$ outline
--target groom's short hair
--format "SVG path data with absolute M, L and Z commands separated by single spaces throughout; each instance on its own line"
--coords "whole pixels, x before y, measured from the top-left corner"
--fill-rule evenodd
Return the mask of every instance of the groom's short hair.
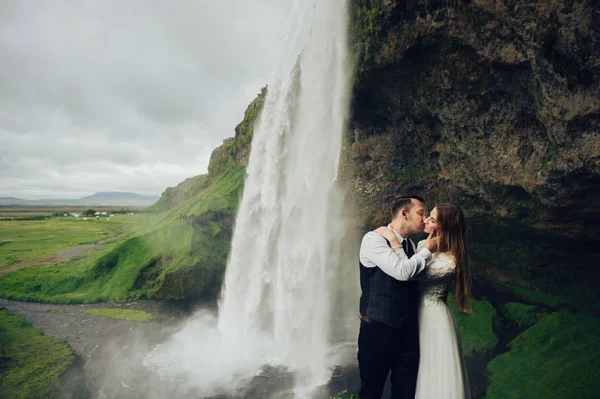
M 412 194 L 401 194 L 396 197 L 392 203 L 391 208 L 391 215 L 393 219 L 401 209 L 405 209 L 408 213 L 413 206 L 412 199 L 414 199 L 424 203 L 424 201 L 422 197 Z

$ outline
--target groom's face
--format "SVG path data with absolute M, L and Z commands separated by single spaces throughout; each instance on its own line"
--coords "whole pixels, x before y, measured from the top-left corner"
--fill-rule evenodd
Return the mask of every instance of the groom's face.
M 420 233 L 424 231 L 425 223 L 424 225 L 425 217 L 425 212 L 424 208 L 423 203 L 415 199 L 412 199 L 412 206 L 405 216 L 407 216 L 406 221 L 407 226 L 410 230 L 410 234 L 416 234 Z

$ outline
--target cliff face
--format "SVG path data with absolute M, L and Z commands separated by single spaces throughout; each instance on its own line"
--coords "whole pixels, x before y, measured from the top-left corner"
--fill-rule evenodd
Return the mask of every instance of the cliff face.
M 387 205 L 398 192 L 413 192 L 423 195 L 431 206 L 443 200 L 461 205 L 469 218 L 472 257 L 478 274 L 551 293 L 589 300 L 594 294 L 593 284 L 600 276 L 595 266 L 600 258 L 600 183 L 600 85 L 600 17 L 591 1 L 433 0 L 351 0 L 351 38 L 357 65 L 346 150 L 342 162 L 342 179 L 349 193 L 358 226 L 371 227 L 388 221 Z
M 178 299 L 192 299 L 196 298 L 213 299 L 218 296 L 224 274 L 233 232 L 234 221 L 243 187 L 245 172 L 249 157 L 254 127 L 265 100 L 266 88 L 264 88 L 254 101 L 247 107 L 244 118 L 236 128 L 234 137 L 225 139 L 222 145 L 213 151 L 208 167 L 208 174 L 195 177 L 187 180 L 176 187 L 167 189 L 154 208 L 164 212 L 172 218 L 172 222 L 162 227 L 159 232 L 168 236 L 168 229 L 182 229 L 188 233 L 184 248 L 171 258 L 163 251 L 155 265 L 145 270 L 141 280 L 148 282 L 150 296 L 155 298 Z

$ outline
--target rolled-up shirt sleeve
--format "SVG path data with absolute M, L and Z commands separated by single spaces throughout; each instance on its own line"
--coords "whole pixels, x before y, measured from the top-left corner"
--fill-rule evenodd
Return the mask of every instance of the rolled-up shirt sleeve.
M 397 280 L 406 281 L 414 277 L 424 269 L 427 261 L 431 256 L 431 252 L 426 248 L 422 248 L 409 259 L 404 251 L 394 252 L 383 237 L 378 233 L 371 231 L 364 235 L 361 245 L 360 252 L 360 262 L 366 267 L 378 267 L 384 272 Z

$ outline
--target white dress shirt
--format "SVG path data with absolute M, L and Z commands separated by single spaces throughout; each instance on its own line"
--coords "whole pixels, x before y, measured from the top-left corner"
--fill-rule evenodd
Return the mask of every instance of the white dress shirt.
M 397 253 L 393 251 L 384 237 L 374 231 L 370 231 L 363 237 L 360 249 L 360 261 L 363 266 L 368 267 L 378 267 L 384 272 L 397 280 L 406 281 L 414 277 L 424 269 L 427 261 L 432 255 L 430 251 L 424 247 L 409 259 L 401 247 Z M 395 230 L 394 233 L 401 245 L 404 240 Z M 414 246 L 411 240 L 408 240 L 408 244 Z

